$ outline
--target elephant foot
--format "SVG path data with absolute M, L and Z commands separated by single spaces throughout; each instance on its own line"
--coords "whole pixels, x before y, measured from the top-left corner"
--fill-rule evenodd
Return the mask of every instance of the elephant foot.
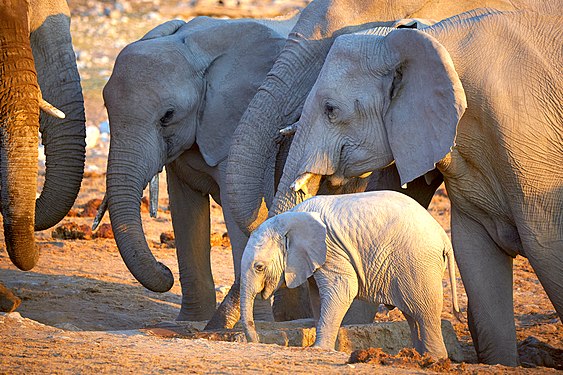
M 12 291 L 7 288 L 0 282 L 0 312 L 8 313 L 13 311 L 17 309 L 17 308 L 21 303 L 21 299 L 16 296 Z
M 304 284 L 296 288 L 290 289 L 284 286 L 281 287 L 275 292 L 273 306 L 273 313 L 275 321 L 287 321 L 292 320 L 312 318 L 313 314 L 311 307 L 308 288 L 307 284 Z
M 240 284 L 233 284 L 233 285 L 215 313 L 209 321 L 204 329 L 205 331 L 211 330 L 232 329 L 239 320 L 240 318 Z

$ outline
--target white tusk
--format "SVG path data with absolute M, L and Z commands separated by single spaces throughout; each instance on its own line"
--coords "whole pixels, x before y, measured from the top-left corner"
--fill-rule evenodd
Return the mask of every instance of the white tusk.
M 93 221 L 92 228 L 93 231 L 95 231 L 100 223 L 107 209 L 108 205 L 107 193 L 106 193 L 98 209 L 98 211 Z
M 66 117 L 64 113 L 40 97 L 39 100 L 39 106 L 41 110 L 42 110 L 49 115 L 60 119 L 64 119 Z
M 303 188 L 314 175 L 313 173 L 307 172 L 298 177 L 290 186 L 290 188 L 297 192 Z
M 402 189 L 407 189 L 407 183 L 406 183 L 402 185 L 401 186 Z
M 363 179 L 368 177 L 372 174 L 371 170 L 370 172 L 366 172 L 358 177 Z
M 159 184 L 159 173 L 157 173 L 151 180 L 149 183 L 149 212 L 151 217 L 155 218 L 157 217 L 158 207 Z
M 293 124 L 284 128 L 279 131 L 281 135 L 285 136 L 289 136 L 294 135 L 296 131 L 296 127 L 295 124 Z

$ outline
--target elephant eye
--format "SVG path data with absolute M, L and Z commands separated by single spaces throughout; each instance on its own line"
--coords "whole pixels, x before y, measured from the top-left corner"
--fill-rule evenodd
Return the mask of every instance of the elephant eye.
M 336 107 L 329 103 L 325 103 L 325 113 L 329 119 L 331 121 L 336 119 L 338 110 Z
M 172 119 L 174 115 L 174 111 L 173 109 L 169 109 L 160 120 L 161 124 L 165 124 L 169 123 Z
M 263 272 L 265 268 L 265 265 L 262 263 L 255 263 L 254 266 L 255 271 L 259 272 Z

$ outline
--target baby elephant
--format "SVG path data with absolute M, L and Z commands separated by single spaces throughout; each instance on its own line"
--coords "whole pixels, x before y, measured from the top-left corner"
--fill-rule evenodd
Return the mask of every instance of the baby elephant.
M 437 358 L 448 357 L 441 331 L 441 314 L 443 301 L 442 278 L 447 259 L 452 290 L 454 313 L 459 314 L 457 299 L 453 251 L 447 234 L 425 209 L 412 199 L 400 193 L 389 191 L 377 191 L 336 196 L 316 196 L 296 206 L 291 210 L 273 217 L 266 221 L 251 235 L 242 257 L 241 318 L 248 342 L 259 342 L 252 316 L 254 297 L 260 293 L 266 300 L 285 282 L 289 288 L 295 288 L 309 279 L 313 309 L 317 315 L 317 334 L 314 346 L 333 349 L 341 322 L 355 297 L 371 303 L 396 306 L 402 311 L 409 324 L 414 347 L 422 354 L 426 352 Z

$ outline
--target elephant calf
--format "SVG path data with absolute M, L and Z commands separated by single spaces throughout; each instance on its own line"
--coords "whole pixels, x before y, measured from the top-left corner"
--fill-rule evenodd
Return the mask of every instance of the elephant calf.
M 409 324 L 414 347 L 421 353 L 427 352 L 437 358 L 447 357 L 447 352 L 443 341 L 440 318 L 443 300 L 442 277 L 447 259 L 452 290 L 454 314 L 459 314 L 456 292 L 456 284 L 453 251 L 447 234 L 425 209 L 412 199 L 400 193 L 389 191 L 372 192 L 335 196 L 316 196 L 298 205 L 291 210 L 273 217 L 260 226 L 251 236 L 242 259 L 241 307 L 242 321 L 248 341 L 258 342 L 258 338 L 252 318 L 253 299 L 259 293 L 266 299 L 285 282 L 289 288 L 295 288 L 309 279 L 311 290 L 311 302 L 317 318 L 317 334 L 314 347 L 334 348 L 339 326 L 354 297 L 369 302 L 396 306 L 402 311 Z

